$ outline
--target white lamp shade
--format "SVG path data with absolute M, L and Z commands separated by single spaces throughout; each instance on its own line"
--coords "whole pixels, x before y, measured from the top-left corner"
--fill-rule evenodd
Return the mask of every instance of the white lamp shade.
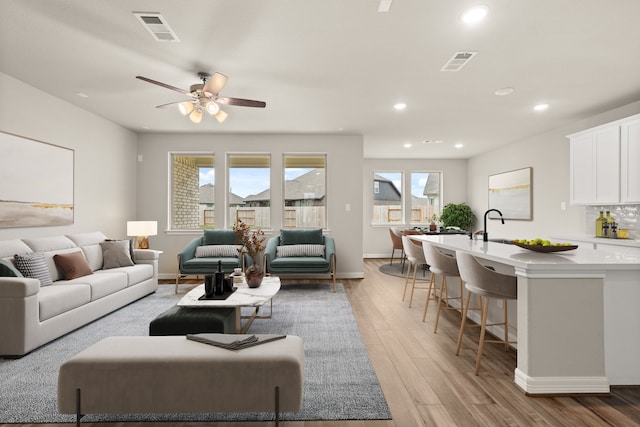
M 157 221 L 127 221 L 127 236 L 153 236 L 157 235 Z
M 214 115 L 218 113 L 220 109 L 217 103 L 212 101 L 209 101 L 206 106 L 206 109 L 209 114 Z
M 186 101 L 179 104 L 178 103 L 178 108 L 181 114 L 183 115 L 187 115 L 193 111 L 194 109 L 194 103 L 190 101 Z
M 189 116 L 190 120 L 195 123 L 200 123 L 202 119 L 202 113 L 199 109 L 195 109 Z

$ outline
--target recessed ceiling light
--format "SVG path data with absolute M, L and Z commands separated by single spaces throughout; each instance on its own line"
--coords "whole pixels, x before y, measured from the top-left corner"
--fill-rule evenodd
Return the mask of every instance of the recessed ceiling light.
M 473 24 L 482 21 L 486 16 L 488 12 L 488 7 L 484 5 L 480 5 L 471 8 L 465 11 L 461 17 L 461 20 L 465 23 L 469 24 Z
M 460 143 L 456 143 L 454 147 L 458 149 L 460 149 L 464 147 L 464 144 Z
M 500 96 L 504 96 L 512 94 L 514 92 L 514 88 L 512 87 L 506 87 L 498 89 L 494 92 L 495 95 Z
M 411 148 L 412 146 L 412 144 L 410 143 L 406 143 L 402 146 L 404 146 L 404 148 Z
M 545 103 L 541 103 L 543 104 L 539 104 L 535 106 L 534 105 L 534 110 L 539 112 L 544 111 L 548 109 L 549 105 Z
M 397 103 L 394 105 L 394 109 L 398 111 L 402 111 L 402 110 L 406 109 L 407 105 L 404 103 Z

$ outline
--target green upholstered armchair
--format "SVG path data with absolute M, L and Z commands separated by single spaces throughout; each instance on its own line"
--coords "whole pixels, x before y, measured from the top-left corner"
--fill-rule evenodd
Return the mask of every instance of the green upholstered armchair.
M 322 229 L 288 229 L 280 231 L 280 235 L 270 238 L 267 243 L 264 258 L 264 264 L 266 272 L 274 275 L 289 274 L 295 275 L 302 274 L 330 274 L 333 284 L 334 293 L 336 289 L 336 255 L 335 242 L 333 238 L 322 234 Z
M 176 294 L 178 287 L 180 278 L 187 275 L 203 275 L 215 273 L 218 269 L 218 262 L 222 261 L 222 269 L 225 273 L 229 273 L 233 272 L 234 268 L 244 268 L 252 263 L 251 258 L 247 255 L 240 255 L 236 249 L 240 247 L 234 230 L 204 230 L 203 236 L 196 238 L 189 242 L 177 256 L 178 260 L 178 264 L 176 278 Z

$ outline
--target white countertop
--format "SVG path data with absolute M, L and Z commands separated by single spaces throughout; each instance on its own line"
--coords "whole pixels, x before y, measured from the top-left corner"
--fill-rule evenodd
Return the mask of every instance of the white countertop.
M 589 235 L 571 235 L 557 234 L 552 236 L 553 239 L 579 242 L 586 242 L 595 244 L 600 245 L 612 245 L 619 246 L 636 248 L 640 248 L 640 240 L 632 239 L 619 239 L 601 238 Z
M 412 239 L 428 242 L 447 250 L 456 251 L 464 251 L 481 258 L 509 265 L 521 270 L 536 271 L 545 270 L 566 271 L 631 270 L 640 270 L 640 251 L 632 248 L 616 247 L 610 247 L 594 249 L 592 245 L 581 245 L 574 250 L 552 253 L 539 253 L 513 245 L 479 240 L 472 240 L 467 236 L 444 236 L 410 235 Z

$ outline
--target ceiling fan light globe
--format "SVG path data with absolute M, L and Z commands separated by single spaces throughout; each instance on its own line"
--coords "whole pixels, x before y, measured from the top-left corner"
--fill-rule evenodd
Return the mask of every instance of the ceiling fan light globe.
M 189 117 L 190 120 L 195 123 L 200 123 L 202 119 L 202 113 L 199 109 L 195 109 L 197 110 L 192 111 Z
M 187 115 L 191 113 L 194 109 L 194 107 L 193 103 L 189 101 L 186 101 L 179 104 L 178 103 L 178 108 L 181 114 L 183 115 Z
M 216 115 L 220 110 L 220 109 L 219 105 L 215 102 L 213 101 L 209 101 L 206 106 L 206 109 L 208 113 L 212 115 Z
M 219 110 L 214 116 L 218 121 L 220 123 L 224 122 L 226 119 L 228 115 L 225 111 L 221 110 Z

